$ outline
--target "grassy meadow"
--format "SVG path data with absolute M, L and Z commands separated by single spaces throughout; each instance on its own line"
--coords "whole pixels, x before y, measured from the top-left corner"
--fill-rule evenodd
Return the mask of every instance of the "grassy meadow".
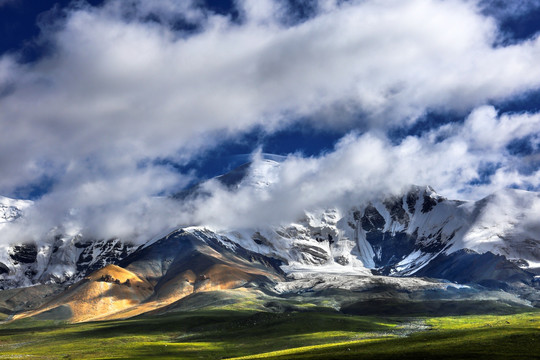
M 163 315 L 116 321 L 70 324 L 53 321 L 26 319 L 0 325 L 0 359 L 219 359 L 226 358 L 249 359 L 423 359 L 427 358 L 446 359 L 465 358 L 486 359 L 540 359 L 540 311 L 508 315 L 484 315 L 441 317 L 380 317 L 349 315 L 327 311 L 277 313 L 230 310 L 211 310 L 209 311 L 175 312 Z

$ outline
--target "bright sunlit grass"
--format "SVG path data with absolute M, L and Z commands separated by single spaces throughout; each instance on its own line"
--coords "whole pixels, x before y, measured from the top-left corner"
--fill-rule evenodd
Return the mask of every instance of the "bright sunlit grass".
M 312 358 L 369 359 L 402 358 L 407 359 L 428 358 L 447 359 L 473 356 L 479 359 L 524 359 L 540 353 L 540 312 L 510 315 L 491 315 L 426 318 L 372 317 L 354 316 L 328 312 L 268 313 L 249 311 L 224 311 L 220 310 L 177 313 L 119 321 L 71 324 L 48 321 L 24 320 L 0 326 L 0 358 L 57 359 L 149 359 L 196 359 L 240 358 L 245 359 L 308 359 Z M 418 325 L 416 330 L 404 331 Z

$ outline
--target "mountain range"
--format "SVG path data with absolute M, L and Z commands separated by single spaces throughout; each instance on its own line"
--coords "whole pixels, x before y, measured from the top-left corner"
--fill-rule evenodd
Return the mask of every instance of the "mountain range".
M 179 226 L 163 236 L 154 236 L 143 244 L 135 245 L 121 238 L 89 239 L 80 234 L 72 236 L 56 233 L 40 242 L 20 243 L 15 239 L 1 239 L 0 252 L 0 310 L 13 318 L 28 317 L 82 321 L 126 318 L 145 313 L 157 313 L 208 306 L 226 306 L 236 304 L 273 311 L 283 311 L 300 307 L 307 297 L 311 303 L 324 304 L 345 311 L 365 311 L 367 301 L 390 298 L 411 304 L 421 301 L 490 300 L 498 305 L 540 306 L 540 194 L 521 190 L 505 189 L 478 201 L 449 200 L 428 186 L 411 186 L 399 194 L 379 195 L 348 208 L 338 206 L 307 210 L 293 222 L 278 225 L 266 224 L 250 228 L 217 229 L 205 224 Z M 212 180 L 232 192 L 248 187 L 264 189 L 276 183 L 280 163 L 272 160 L 263 160 L 243 165 Z M 0 198 L 0 227 L 20 221 L 33 204 L 29 201 Z M 173 196 L 179 202 L 211 196 L 202 182 Z

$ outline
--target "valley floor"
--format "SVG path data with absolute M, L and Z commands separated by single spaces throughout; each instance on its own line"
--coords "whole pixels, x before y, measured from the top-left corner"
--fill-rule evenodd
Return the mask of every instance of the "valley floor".
M 320 311 L 277 313 L 233 310 L 179 312 L 156 316 L 146 316 L 128 320 L 72 324 L 50 321 L 26 319 L 0 325 L 0 359 L 22 358 L 29 359 L 218 359 L 226 358 L 255 359 L 458 359 L 470 358 L 481 359 L 540 359 L 540 311 L 508 315 L 484 315 L 441 317 L 376 317 L 347 315 L 335 312 Z

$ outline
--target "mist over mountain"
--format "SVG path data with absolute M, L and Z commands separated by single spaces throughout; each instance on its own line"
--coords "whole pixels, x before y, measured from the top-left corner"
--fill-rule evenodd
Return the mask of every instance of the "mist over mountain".
M 36 314 L 54 309 L 54 314 L 60 311 L 74 321 L 131 316 L 160 308 L 192 294 L 216 289 L 259 288 L 278 294 L 316 289 L 321 291 L 334 288 L 356 291 L 384 281 L 390 288 L 414 291 L 434 289 L 441 292 L 448 286 L 494 292 L 491 297 L 515 296 L 514 301 L 537 305 L 540 281 L 540 234 L 536 219 L 540 205 L 540 194 L 519 190 L 500 191 L 477 201 L 448 200 L 430 187 L 410 185 L 401 194 L 375 195 L 360 202 L 337 200 L 334 206 L 305 208 L 293 221 L 277 223 L 270 220 L 269 209 L 262 208 L 255 219 L 266 217 L 271 221 L 239 221 L 223 227 L 224 222 L 181 226 L 150 237 L 140 245 L 120 236 L 107 239 L 88 238 L 81 234 L 62 234 L 58 228 L 40 242 L 19 243 L 15 240 L 2 246 L 0 257 L 0 286 L 5 289 L 41 284 L 51 286 L 77 285 L 44 307 L 36 308 Z M 212 203 L 214 197 L 227 195 L 227 200 L 253 195 L 261 206 L 273 204 L 268 196 L 274 188 L 279 187 L 284 164 L 262 156 L 227 173 L 178 193 L 171 200 L 188 209 Z M 139 300 L 103 308 L 95 313 L 75 309 L 84 308 L 90 296 L 99 296 L 108 282 L 114 284 L 118 280 L 120 285 L 128 280 L 129 288 L 118 288 L 126 291 L 140 287 Z M 4 198 L 4 228 L 24 219 L 25 213 L 33 204 Z M 292 195 L 284 206 L 295 207 L 295 203 L 306 204 Z M 432 283 L 424 277 L 441 279 Z M 131 273 L 119 276 L 123 269 Z M 129 295 L 119 293 L 118 300 Z
M 3 175 L 0 179 L 0 195 L 35 200 L 35 220 L 15 232 L 27 242 L 44 238 L 50 229 L 64 223 L 63 233 L 83 233 L 90 238 L 129 237 L 138 243 L 155 233 L 180 224 L 247 223 L 252 212 L 247 199 L 232 200 L 222 193 L 192 215 L 166 199 L 204 175 L 185 165 L 206 161 L 215 151 L 230 155 L 266 151 L 286 156 L 280 189 L 272 189 L 273 209 L 252 222 L 270 217 L 271 222 L 292 221 L 305 208 L 330 205 L 338 198 L 369 198 L 371 193 L 397 194 L 410 184 L 428 184 L 452 199 L 477 200 L 507 187 L 538 191 L 539 185 L 538 161 L 540 121 L 535 107 L 540 75 L 535 57 L 540 47 L 536 27 L 528 24 L 526 37 L 515 34 L 522 27 L 504 22 L 538 10 L 536 1 L 511 5 L 495 1 L 466 0 L 452 1 L 316 1 L 309 5 L 287 0 L 235 1 L 226 6 L 197 1 L 161 1 L 150 4 L 139 0 L 113 1 L 65 2 L 30 20 L 37 33 L 27 38 L 15 32 L 5 37 L 19 45 L 0 50 L 0 161 Z M 5 22 L 21 28 L 9 15 L 17 14 L 17 0 L 1 6 Z M 298 190 L 304 203 L 293 209 L 277 207 Z M 224 220 L 222 207 L 243 202 Z

